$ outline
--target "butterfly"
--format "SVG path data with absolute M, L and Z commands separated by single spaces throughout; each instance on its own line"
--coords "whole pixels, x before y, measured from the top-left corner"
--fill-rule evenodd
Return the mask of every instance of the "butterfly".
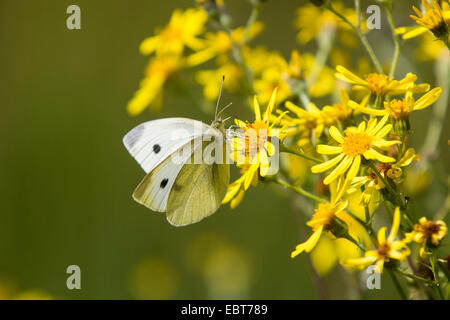
M 139 203 L 156 212 L 165 212 L 168 222 L 175 226 L 183 226 L 195 223 L 215 213 L 219 207 L 226 193 L 230 176 L 230 170 L 227 158 L 227 133 L 224 126 L 224 120 L 218 117 L 217 109 L 220 98 L 219 94 L 214 120 L 211 125 L 196 120 L 185 118 L 167 118 L 154 120 L 143 123 L 134 128 L 123 137 L 124 146 L 147 174 L 134 191 L 133 198 Z M 223 78 L 220 92 L 222 92 Z

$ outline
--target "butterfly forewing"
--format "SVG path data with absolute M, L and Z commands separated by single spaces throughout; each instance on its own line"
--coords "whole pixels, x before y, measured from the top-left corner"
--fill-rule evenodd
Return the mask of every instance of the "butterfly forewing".
M 184 147 L 188 148 L 184 155 L 177 158 L 170 156 L 165 159 L 150 172 L 148 173 L 134 191 L 133 198 L 138 202 L 144 205 L 154 211 L 165 212 L 167 208 L 167 202 L 174 183 L 181 169 L 185 163 L 191 159 L 191 156 L 195 149 L 200 147 L 202 142 L 201 137 L 189 142 L 174 152 L 179 152 Z
M 148 173 L 165 159 L 187 143 L 200 136 L 211 127 L 199 121 L 186 118 L 166 118 L 146 122 L 139 125 L 126 134 L 123 139 L 124 144 L 129 152 L 141 166 L 146 173 Z

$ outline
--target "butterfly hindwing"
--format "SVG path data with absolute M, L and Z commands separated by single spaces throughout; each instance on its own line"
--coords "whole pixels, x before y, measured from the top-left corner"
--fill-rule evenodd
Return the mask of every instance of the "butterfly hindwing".
M 204 162 L 197 164 L 190 162 L 182 167 L 175 181 L 175 183 L 169 196 L 167 204 L 167 219 L 172 225 L 179 226 L 183 226 L 197 222 L 213 214 L 219 207 L 225 195 L 229 181 L 230 173 L 229 165 L 225 163 L 220 164 L 216 163 L 208 164 Z

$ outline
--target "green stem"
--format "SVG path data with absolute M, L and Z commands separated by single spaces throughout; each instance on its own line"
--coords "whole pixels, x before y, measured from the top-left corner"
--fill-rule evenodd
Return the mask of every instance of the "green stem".
M 245 85 L 250 95 L 254 94 L 253 85 L 253 76 L 250 69 L 246 65 L 242 55 L 241 48 L 238 44 L 233 41 L 232 32 L 227 24 L 222 17 L 219 16 L 217 19 L 221 29 L 226 32 L 230 39 L 232 48 L 231 50 L 232 56 L 235 61 L 240 67 L 244 71 Z
M 407 296 L 400 284 L 398 279 L 394 273 L 391 269 L 387 269 L 390 276 L 402 300 L 408 300 Z
M 280 152 L 283 152 L 293 154 L 318 163 L 322 163 L 322 161 L 318 159 L 308 155 L 304 153 L 299 151 L 293 150 L 287 147 L 282 144 L 280 147 Z
M 350 241 L 355 244 L 358 248 L 364 252 L 368 251 L 367 250 L 364 246 L 364 245 L 355 240 L 355 239 L 348 234 L 346 235 L 342 235 L 339 237 L 344 238 Z
M 419 281 L 430 284 L 434 284 L 434 282 L 428 279 L 423 278 L 410 273 L 405 272 L 399 269 L 395 269 L 394 267 L 393 271 L 403 276 L 404 276 L 408 277 L 417 281 Z
M 395 205 L 400 207 L 402 210 L 406 219 L 411 226 L 413 226 L 414 225 L 413 220 L 406 209 L 406 204 L 402 197 L 396 191 L 383 175 L 376 169 L 375 165 L 371 162 L 370 161 L 368 165 L 372 170 L 378 177 L 386 187 L 390 194 L 394 197 L 396 201 Z
M 441 300 L 445 300 L 440 283 L 439 276 L 436 268 L 437 260 L 435 251 L 432 251 L 430 258 L 430 261 L 431 267 L 435 282 L 435 287 L 438 294 Z
M 259 15 L 259 12 L 261 7 L 262 1 L 258 0 L 254 0 L 256 1 L 253 1 L 253 7 L 250 15 L 247 21 L 244 32 L 242 43 L 245 45 L 248 39 L 249 31 L 251 27 L 256 21 Z
M 393 188 L 391 185 L 385 178 L 377 169 L 373 163 L 374 162 L 369 162 L 368 165 L 370 169 L 374 172 L 386 187 L 391 194 L 396 195 L 397 193 Z
M 392 34 L 395 45 L 395 50 L 394 55 L 391 66 L 389 75 L 392 79 L 394 77 L 396 69 L 397 69 L 398 60 L 400 55 L 400 43 L 399 38 L 395 31 L 396 28 L 392 12 L 392 3 L 393 2 L 389 1 L 385 3 L 385 8 L 387 12 L 388 20 L 390 27 L 392 31 Z
M 334 42 L 336 31 L 334 28 L 322 27 L 319 35 L 317 38 L 318 45 L 318 49 L 315 56 L 314 63 L 306 79 L 306 83 L 307 87 L 312 87 L 316 83 L 323 68 L 326 63 Z
M 357 25 L 358 29 L 360 29 L 361 21 L 360 4 L 360 0 L 355 0 L 355 10 L 357 17 Z
M 442 40 L 449 50 L 450 50 L 450 41 L 448 38 L 447 41 L 443 40 Z
M 274 182 L 280 185 L 288 188 L 296 192 L 301 195 L 306 197 L 316 202 L 322 203 L 326 203 L 328 201 L 326 200 L 321 198 L 309 192 L 298 186 L 294 186 L 284 181 L 277 177 L 276 177 L 272 180 L 268 180 Z
M 368 53 L 378 73 L 383 74 L 383 70 L 381 65 L 372 48 L 365 35 L 362 33 L 361 29 L 356 26 L 351 22 L 344 16 L 335 10 L 331 5 L 331 3 L 328 3 L 326 7 L 330 11 L 341 19 L 353 29 L 357 34 L 359 36 L 360 40 Z

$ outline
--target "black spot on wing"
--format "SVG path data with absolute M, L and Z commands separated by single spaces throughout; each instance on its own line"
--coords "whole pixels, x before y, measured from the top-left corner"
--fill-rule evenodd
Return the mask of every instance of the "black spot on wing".
M 124 141 L 127 147 L 131 149 L 132 148 L 133 148 L 137 141 L 139 141 L 142 136 L 145 127 L 144 125 L 140 125 L 133 129 L 125 136 Z
M 166 178 L 162 180 L 160 184 L 160 188 L 162 188 L 162 189 L 166 187 L 164 186 L 166 186 L 168 182 L 168 178 Z
M 156 154 L 160 152 L 161 150 L 161 146 L 159 144 L 155 144 L 154 146 L 153 144 L 153 150 Z

